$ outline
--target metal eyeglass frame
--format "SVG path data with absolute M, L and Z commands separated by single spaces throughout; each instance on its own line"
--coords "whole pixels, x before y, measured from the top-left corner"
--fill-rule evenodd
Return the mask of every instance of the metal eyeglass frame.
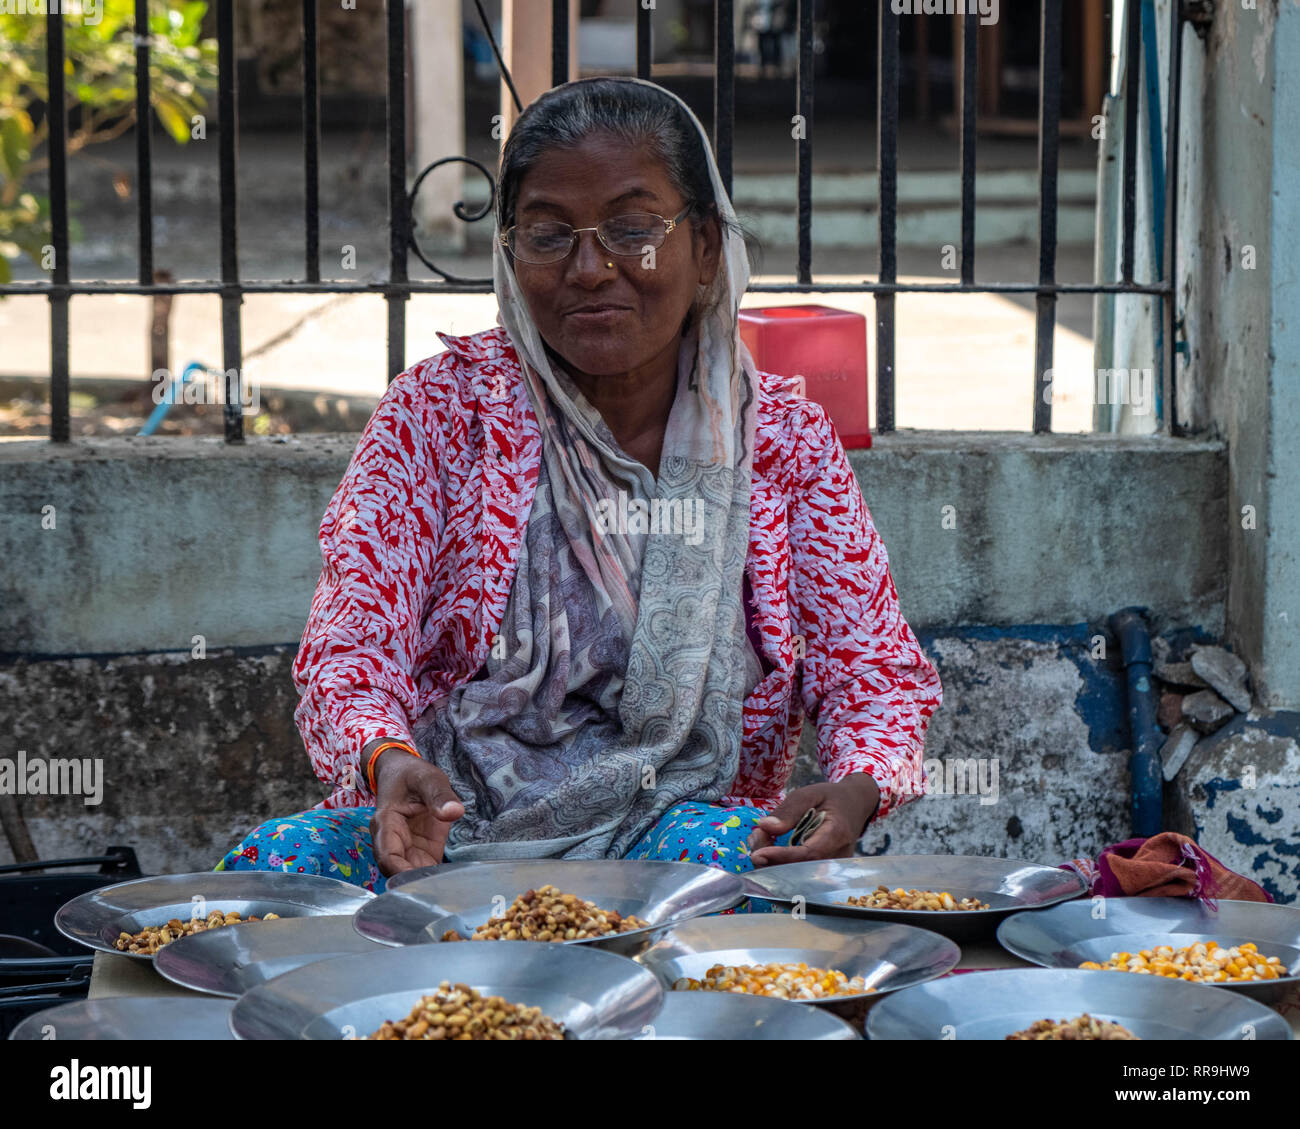
M 564 254 L 556 258 L 540 263 L 535 263 L 521 257 L 509 245 L 510 236 L 520 225 L 516 224 L 498 235 L 498 242 L 515 258 L 529 265 L 553 265 L 565 261 L 573 254 L 581 234 L 588 231 L 595 232 L 598 242 L 608 253 L 622 257 L 636 257 L 642 254 L 641 250 L 633 252 L 619 252 L 610 248 L 601 235 L 600 227 L 625 215 L 653 215 L 665 225 L 664 240 L 679 226 L 681 222 L 692 210 L 692 205 L 688 204 L 676 217 L 667 218 L 654 213 L 639 213 L 631 212 L 611 217 L 594 227 L 571 229 L 570 246 Z M 655 249 L 663 245 L 662 241 Z

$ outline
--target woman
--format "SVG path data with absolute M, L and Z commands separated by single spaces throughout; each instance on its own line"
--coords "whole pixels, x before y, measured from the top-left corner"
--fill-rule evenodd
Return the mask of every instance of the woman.
M 502 152 L 493 273 L 500 326 L 466 338 L 442 337 L 447 349 L 396 379 L 370 421 L 320 528 L 324 567 L 293 672 L 302 698 L 296 717 L 317 774 L 334 789 L 317 809 L 258 827 L 217 869 L 267 868 L 334 875 L 379 891 L 396 872 L 448 860 L 534 857 L 683 859 L 731 869 L 850 854 L 866 825 L 919 792 L 925 723 L 942 698 L 938 677 L 900 614 L 887 560 L 841 446 L 822 408 L 795 395 L 790 381 L 758 373 L 738 337 L 737 310 L 749 278 L 744 245 L 700 123 L 674 94 L 639 80 L 591 79 L 555 87 L 521 114 Z M 806 708 L 817 721 L 819 759 L 828 781 L 785 794 Z M 802 846 L 787 842 L 797 819 L 815 806 L 825 819 Z

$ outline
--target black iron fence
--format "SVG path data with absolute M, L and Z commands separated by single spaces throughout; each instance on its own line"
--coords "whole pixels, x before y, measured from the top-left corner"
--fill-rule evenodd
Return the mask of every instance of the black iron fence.
M 813 0 L 798 0 L 796 111 L 807 125 L 795 142 L 798 240 L 796 282 L 754 282 L 751 292 L 853 292 L 874 294 L 877 381 L 875 423 L 878 433 L 895 429 L 895 296 L 900 293 L 1035 294 L 1036 342 L 1032 389 L 1034 432 L 1051 431 L 1050 386 L 1058 296 L 1065 294 L 1149 295 L 1161 299 L 1166 431 L 1177 432 L 1175 257 L 1180 60 L 1181 4 L 1172 2 L 1163 196 L 1163 257 L 1156 280 L 1134 280 L 1139 92 L 1142 76 L 1141 23 L 1144 0 L 1115 0 L 1128 11 L 1120 281 L 1069 284 L 1057 281 L 1057 209 L 1063 0 L 1040 0 L 1039 163 L 1039 269 L 1036 283 L 975 282 L 976 35 L 979 5 L 961 3 L 963 64 L 960 98 L 961 236 L 959 282 L 899 282 L 897 260 L 900 4 L 878 0 L 877 172 L 879 195 L 876 279 L 859 283 L 816 283 L 812 273 Z M 133 283 L 70 280 L 63 16 L 46 14 L 52 267 L 48 282 L 0 284 L 0 293 L 48 296 L 51 343 L 51 440 L 65 443 L 70 437 L 69 300 L 74 295 L 139 295 L 214 293 L 221 297 L 226 440 L 243 440 L 241 304 L 246 293 L 379 293 L 387 302 L 387 370 L 390 380 L 405 368 L 405 302 L 414 293 L 491 292 L 490 281 L 458 278 L 431 263 L 414 243 L 411 212 L 414 194 L 427 171 L 447 161 L 468 161 L 492 180 L 490 172 L 467 158 L 449 155 L 422 172 L 408 190 L 406 147 L 406 24 L 404 0 L 386 0 L 389 273 L 387 281 L 360 283 L 321 279 L 319 230 L 320 116 L 317 0 L 302 0 L 305 278 L 269 281 L 241 279 L 238 258 L 237 188 L 238 126 L 234 0 L 217 0 L 220 221 L 220 280 L 155 282 L 152 228 L 148 0 L 135 0 L 137 93 L 138 279 Z M 723 182 L 732 191 L 735 108 L 735 0 L 715 0 L 714 147 Z M 553 0 L 552 75 L 557 84 L 569 74 L 569 8 L 567 0 Z M 636 74 L 650 78 L 654 9 L 638 0 L 626 0 L 636 11 Z M 436 281 L 409 278 L 407 257 L 414 253 L 440 276 Z M 488 208 L 472 213 L 457 205 L 459 218 L 482 219 Z

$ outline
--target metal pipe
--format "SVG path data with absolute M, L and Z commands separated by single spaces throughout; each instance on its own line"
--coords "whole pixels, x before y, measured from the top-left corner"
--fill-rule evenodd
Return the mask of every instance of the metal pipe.
M 875 430 L 879 435 L 895 431 L 895 348 L 896 342 L 895 299 L 897 276 L 897 183 L 900 37 L 898 12 L 891 3 L 879 5 L 877 111 L 878 235 L 878 285 L 871 290 L 879 295 L 875 301 L 876 329 L 876 366 L 877 382 Z
M 1110 626 L 1118 641 L 1125 669 L 1132 750 L 1129 758 L 1132 837 L 1148 838 L 1163 830 L 1163 788 L 1155 686 L 1152 679 L 1152 654 L 1149 634 L 1142 607 L 1128 607 L 1110 616 Z
M 1141 26 L 1137 0 L 1129 0 L 1125 4 L 1126 34 L 1124 94 L 1125 101 L 1123 197 L 1123 218 L 1121 276 L 1124 282 L 1131 282 L 1134 276 L 1137 159 L 1137 141 L 1141 72 Z
M 734 0 L 718 0 L 715 11 L 715 71 L 713 128 L 715 156 L 724 188 L 730 198 L 733 188 L 733 142 L 735 97 L 734 82 Z
M 244 440 L 242 405 L 242 339 L 240 274 L 238 248 L 238 66 L 236 52 L 236 22 L 232 0 L 222 0 L 217 9 L 219 137 L 219 200 L 222 286 L 220 291 L 223 363 L 226 375 L 224 411 L 224 432 L 227 443 L 236 443 Z
M 960 123 L 961 136 L 960 150 L 962 193 L 961 280 L 964 285 L 974 285 L 976 235 L 975 221 L 976 203 L 976 132 L 977 118 L 976 99 L 978 15 L 972 8 L 963 19 L 961 35 L 962 53 Z M 919 26 L 926 26 L 926 20 L 921 20 Z
M 796 146 L 797 219 L 797 278 L 800 283 L 811 284 L 812 220 L 812 141 L 811 137 L 813 106 L 813 0 L 798 0 L 798 56 L 796 82 L 798 128 Z
M 1039 169 L 1040 173 L 1039 212 L 1039 290 L 1036 297 L 1035 364 L 1032 416 L 1034 434 L 1051 432 L 1050 374 L 1054 364 L 1054 337 L 1056 326 L 1056 296 L 1041 288 L 1055 283 L 1058 235 L 1058 183 L 1061 82 L 1062 6 L 1059 0 L 1042 0 L 1040 30 Z
M 390 229 L 389 256 L 389 279 L 394 287 L 385 293 L 387 312 L 387 380 L 390 384 L 405 368 L 407 283 L 411 217 L 406 184 L 406 9 L 402 0 L 387 0 L 387 115 L 386 124 L 389 180 L 388 216 Z
M 1171 288 L 1167 304 L 1167 335 L 1168 407 L 1165 420 L 1167 433 L 1172 436 L 1182 435 L 1183 431 L 1178 420 L 1178 344 L 1177 335 L 1179 324 L 1177 309 L 1178 265 L 1177 250 L 1178 226 L 1177 222 L 1181 96 L 1181 70 L 1182 8 L 1180 3 L 1171 2 L 1170 22 L 1168 124 L 1166 136 L 1167 195 L 1166 220 L 1167 230 L 1165 247 L 1168 264 L 1163 276 Z
M 144 285 L 154 280 L 154 256 L 152 224 L 151 157 L 151 132 L 150 47 L 147 0 L 135 0 L 133 26 L 135 50 L 137 172 L 136 182 L 138 238 L 138 279 Z
M 642 4 L 637 7 L 636 32 L 636 77 L 646 80 L 650 80 L 653 55 L 653 36 L 652 25 L 653 7 Z
M 956 283 L 894 282 L 828 283 L 771 282 L 751 284 L 750 292 L 834 292 L 880 294 L 913 293 L 990 294 L 1092 294 L 1147 295 L 1168 298 L 1171 287 L 1164 282 L 1150 284 L 1094 283 L 1012 283 L 984 282 L 971 287 Z M 242 280 L 237 285 L 241 293 L 435 293 L 492 293 L 492 285 L 485 281 L 454 286 L 429 280 L 411 279 L 404 281 L 351 282 L 329 279 L 314 284 L 300 280 Z M 0 295 L 57 295 L 98 294 L 133 295 L 196 293 L 221 293 L 224 285 L 219 282 L 159 281 L 150 286 L 101 280 L 58 284 L 23 282 L 0 285 Z
M 51 242 L 49 249 L 54 258 L 48 295 L 50 311 L 51 368 L 50 401 L 52 443 L 70 442 L 69 292 L 60 289 L 70 282 L 67 171 L 67 117 L 63 15 L 56 11 L 48 11 L 46 23 L 46 52 L 48 89 L 47 108 L 48 131 L 47 136 Z
M 568 0 L 552 0 L 552 41 L 551 45 L 552 67 L 552 86 L 561 85 L 569 80 L 569 7 Z
M 319 156 L 321 145 L 319 70 L 318 0 L 303 0 L 302 22 L 303 28 L 303 126 L 305 194 L 305 277 L 308 282 L 320 282 Z

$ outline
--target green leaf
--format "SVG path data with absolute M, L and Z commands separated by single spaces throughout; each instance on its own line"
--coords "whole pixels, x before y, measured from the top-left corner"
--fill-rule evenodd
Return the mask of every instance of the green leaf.
M 186 144 L 190 138 L 190 119 L 184 114 L 182 106 L 170 99 L 158 97 L 154 99 L 154 108 L 166 130 L 178 144 Z
M 30 118 L 24 111 L 18 110 L 6 112 L 0 109 L 0 139 L 0 165 L 7 179 L 16 181 L 21 179 L 23 167 L 30 159 L 30 137 L 33 126 Z

